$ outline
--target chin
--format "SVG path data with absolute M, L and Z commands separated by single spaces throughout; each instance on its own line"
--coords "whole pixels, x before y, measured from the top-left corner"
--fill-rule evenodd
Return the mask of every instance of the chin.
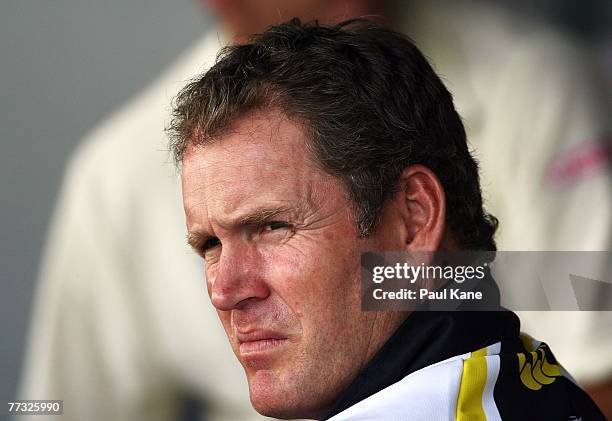
M 253 408 L 260 414 L 267 417 L 286 420 L 297 419 L 303 420 L 305 419 L 314 420 L 321 419 L 320 414 L 322 412 L 309 411 L 303 408 L 288 406 L 284 401 L 278 405 L 271 405 L 268 403 L 262 403 L 260 405 L 253 401 L 252 402 Z
M 251 394 L 251 403 L 253 407 L 258 413 L 267 417 L 270 417 L 278 419 L 293 419 L 304 418 L 301 414 L 298 408 L 294 408 L 293 405 L 289 405 L 287 401 L 284 401 L 273 396 L 263 396 L 256 392 Z
M 264 370 L 258 370 L 249 380 L 249 384 L 251 404 L 256 411 L 262 415 L 269 417 L 280 419 L 317 419 L 318 412 L 308 408 L 309 402 L 304 400 L 305 396 L 300 396 L 296 389 L 289 384 L 278 379 L 272 372 Z
M 282 383 L 273 372 L 269 370 L 258 370 L 248 378 L 251 403 L 255 410 L 261 414 L 270 417 L 284 419 L 288 419 L 291 411 L 290 399 L 288 397 L 287 385 Z

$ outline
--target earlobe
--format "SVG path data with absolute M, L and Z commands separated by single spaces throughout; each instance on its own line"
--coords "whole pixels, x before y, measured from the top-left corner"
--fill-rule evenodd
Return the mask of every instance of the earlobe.
M 405 229 L 405 246 L 407 251 L 433 251 L 438 250 L 445 232 L 445 195 L 443 187 L 437 176 L 428 168 L 422 165 L 413 165 L 406 168 L 400 176 L 400 183 L 396 198 L 404 219 Z

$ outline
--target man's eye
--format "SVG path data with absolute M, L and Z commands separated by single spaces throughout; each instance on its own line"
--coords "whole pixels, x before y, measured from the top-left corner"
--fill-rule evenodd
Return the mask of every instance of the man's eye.
M 262 227 L 262 231 L 271 231 L 289 227 L 289 224 L 285 222 L 279 221 L 272 221 L 265 223 Z
M 205 252 L 211 249 L 220 245 L 221 243 L 219 239 L 215 237 L 207 239 L 202 247 L 202 250 Z

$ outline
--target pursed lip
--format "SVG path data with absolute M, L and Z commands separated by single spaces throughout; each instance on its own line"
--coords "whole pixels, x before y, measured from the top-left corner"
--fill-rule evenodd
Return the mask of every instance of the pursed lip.
M 274 349 L 284 344 L 288 341 L 288 338 L 281 333 L 269 330 L 259 329 L 245 331 L 244 332 L 238 331 L 236 337 L 239 343 L 240 352 L 242 355 L 262 352 Z

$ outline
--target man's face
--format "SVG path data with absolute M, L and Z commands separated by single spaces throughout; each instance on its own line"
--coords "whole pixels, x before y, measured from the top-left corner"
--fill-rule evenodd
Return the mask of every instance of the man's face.
M 362 251 L 389 247 L 376 234 L 365 240 L 359 237 L 350 206 L 339 180 L 316 169 L 304 144 L 306 136 L 300 127 L 277 112 L 261 110 L 250 114 L 236 121 L 232 128 L 213 143 L 202 147 L 190 147 L 184 159 L 182 177 L 184 203 L 190 242 L 205 257 L 207 289 L 225 329 L 234 352 L 246 371 L 253 405 L 260 413 L 278 417 L 315 417 L 332 403 L 399 324 L 387 322 L 389 315 L 360 311 L 360 255 Z

